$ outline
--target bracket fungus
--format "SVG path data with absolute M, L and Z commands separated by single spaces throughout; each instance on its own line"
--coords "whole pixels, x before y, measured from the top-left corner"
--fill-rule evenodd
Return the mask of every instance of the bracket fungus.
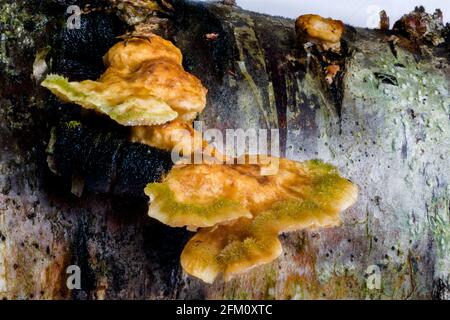
M 327 83 L 331 85 L 334 81 L 334 79 L 338 73 L 339 72 L 341 71 L 340 66 L 336 64 L 331 64 L 333 65 L 329 65 L 325 68 L 325 72 L 326 74 L 325 79 L 327 82 Z
M 345 27 L 342 21 L 329 18 L 324 18 L 318 15 L 310 14 L 304 15 L 297 18 L 295 25 L 297 34 L 299 38 L 302 42 L 310 42 L 316 45 L 324 51 L 328 51 L 339 52 L 341 48 L 341 38 L 344 31 Z
M 211 284 L 221 273 L 227 281 L 234 275 L 261 264 L 271 262 L 279 256 L 282 250 L 277 234 L 308 228 L 330 227 L 340 225 L 339 213 L 353 204 L 357 197 L 357 186 L 340 176 L 334 167 L 317 160 L 300 163 L 284 159 L 278 159 L 280 164 L 278 174 L 270 176 L 261 176 L 261 165 L 238 164 L 228 165 L 183 165 L 174 167 L 162 183 L 152 183 L 146 187 L 145 192 L 151 199 L 149 215 L 172 227 L 187 227 L 191 230 L 201 228 L 187 244 L 181 256 L 181 263 L 186 272 Z
M 316 160 L 300 163 L 289 160 L 262 156 L 253 157 L 246 155 L 231 164 L 227 157 L 226 164 L 206 161 L 201 164 L 189 164 L 177 163 L 161 182 L 148 184 L 144 192 L 150 197 L 149 216 L 173 227 L 185 227 L 197 233 L 187 244 L 181 256 L 181 264 L 186 272 L 207 282 L 212 282 L 222 273 L 226 279 L 260 264 L 272 261 L 278 257 L 282 250 L 278 234 L 301 229 L 337 226 L 340 222 L 339 214 L 355 202 L 357 197 L 357 187 L 339 175 L 335 167 Z M 192 127 L 192 119 L 205 108 L 207 91 L 196 77 L 183 70 L 181 52 L 170 42 L 152 34 L 144 37 L 133 35 L 127 40 L 115 44 L 103 58 L 107 69 L 98 81 L 70 82 L 61 76 L 49 75 L 42 84 L 63 100 L 74 102 L 88 109 L 93 109 L 109 116 L 120 124 L 132 127 L 131 140 L 169 151 L 181 144 L 185 154 L 210 151 L 213 158 L 224 156 L 201 139 L 196 142 L 196 132 Z M 325 49 L 337 50 L 344 25 L 340 22 L 309 15 L 297 21 L 299 28 L 313 38 L 319 39 Z M 339 66 L 329 66 L 327 73 L 332 79 L 339 70 Z M 273 174 L 273 163 L 277 163 L 277 170 Z M 256 158 L 260 161 L 249 161 Z
M 206 97 L 207 91 L 196 77 L 186 72 L 181 65 L 182 55 L 178 48 L 170 42 L 156 35 L 151 34 L 144 37 L 134 37 L 118 43 L 111 48 L 104 58 L 107 69 L 98 81 L 86 80 L 79 82 L 69 82 L 66 78 L 56 75 L 49 75 L 41 84 L 63 100 L 76 103 L 87 109 L 92 109 L 107 115 L 120 124 L 128 126 L 142 125 L 146 126 L 159 125 L 178 118 L 188 121 L 194 119 L 198 112 L 202 111 L 206 105 Z

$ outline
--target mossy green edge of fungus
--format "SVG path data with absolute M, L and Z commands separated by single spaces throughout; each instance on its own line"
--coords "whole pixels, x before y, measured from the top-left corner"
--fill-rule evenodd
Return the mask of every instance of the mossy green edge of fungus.
M 225 199 L 218 199 L 209 204 L 202 204 L 182 203 L 176 200 L 174 193 L 166 183 L 150 183 L 145 189 L 145 193 L 154 197 L 160 206 L 160 210 L 169 215 L 169 216 L 182 215 L 191 215 L 206 217 L 218 214 L 219 211 L 226 210 L 242 210 L 242 205 L 237 201 Z
M 44 87 L 48 89 L 53 93 L 59 97 L 64 97 L 64 99 L 74 102 L 78 104 L 82 104 L 86 107 L 92 108 L 92 102 L 88 101 L 90 100 L 89 96 L 81 91 L 76 89 L 68 80 L 68 79 L 60 75 L 50 74 L 45 79 L 41 84 Z
M 178 113 L 170 108 L 164 101 L 154 96 L 150 96 L 146 99 L 138 99 L 130 98 L 122 103 L 115 105 L 110 105 L 107 100 L 100 94 L 92 90 L 87 90 L 87 93 L 82 91 L 83 82 L 69 82 L 67 78 L 54 74 L 49 74 L 41 84 L 57 96 L 78 104 L 88 109 L 94 109 L 107 115 L 118 123 L 126 126 L 139 125 L 155 125 L 165 123 L 174 119 L 178 116 Z M 164 109 L 157 112 L 148 107 L 154 102 Z

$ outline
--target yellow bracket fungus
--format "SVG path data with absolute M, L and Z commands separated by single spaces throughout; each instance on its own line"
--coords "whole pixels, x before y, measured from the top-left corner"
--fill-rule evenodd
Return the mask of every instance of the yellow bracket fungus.
M 92 109 L 109 116 L 120 124 L 128 126 L 148 126 L 164 124 L 177 118 L 187 121 L 194 119 L 198 112 L 202 111 L 206 104 L 206 97 L 207 91 L 196 77 L 184 71 L 181 64 L 182 60 L 181 52 L 171 42 L 153 34 L 143 38 L 132 37 L 113 46 L 105 56 L 104 60 L 107 70 L 97 81 L 87 80 L 79 82 L 70 82 L 63 77 L 55 75 L 49 75 L 41 84 L 63 100 L 76 103 L 87 109 Z
M 339 53 L 341 45 L 340 41 L 345 28 L 343 22 L 339 20 L 334 20 L 330 18 L 324 18 L 318 15 L 310 14 L 304 15 L 297 18 L 296 23 L 296 31 L 301 40 L 311 42 L 317 45 L 325 51 L 331 50 Z
M 186 227 L 190 230 L 199 230 L 187 244 L 181 256 L 181 264 L 186 272 L 211 284 L 221 273 L 226 280 L 235 275 L 261 264 L 271 262 L 281 254 L 282 247 L 278 237 L 280 233 L 309 228 L 330 227 L 340 225 L 339 213 L 353 204 L 357 197 L 357 187 L 339 175 L 334 167 L 319 161 L 296 162 L 285 159 L 258 157 L 262 161 L 251 164 L 247 155 L 244 162 L 217 164 L 213 161 L 200 164 L 177 164 L 162 182 L 149 184 L 144 191 L 150 197 L 149 216 L 173 227 Z M 128 39 L 113 46 L 103 58 L 107 69 L 98 81 L 87 80 L 79 82 L 72 82 L 58 75 L 48 75 L 42 84 L 63 100 L 76 103 L 87 109 L 92 109 L 107 115 L 120 124 L 133 127 L 131 131 L 131 140 L 168 150 L 181 146 L 187 155 L 208 150 L 208 144 L 201 139 L 196 143 L 196 132 L 192 127 L 192 119 L 205 108 L 207 91 L 196 77 L 183 70 L 181 52 L 170 42 L 150 33 L 144 37 L 133 35 Z M 343 23 L 310 15 L 297 19 L 297 29 L 313 39 L 318 39 L 325 48 L 335 50 L 343 30 Z M 212 149 L 215 158 L 224 158 L 217 150 Z
M 47 88 L 64 101 L 71 102 L 81 105 L 87 109 L 93 109 L 108 116 L 120 124 L 125 126 L 152 125 L 160 124 L 174 119 L 179 115 L 171 107 L 162 100 L 142 89 L 138 91 L 131 88 L 124 87 L 120 84 L 95 82 L 96 81 L 87 80 L 80 82 L 70 82 L 64 77 L 57 75 L 48 75 L 42 83 L 43 86 Z
M 151 201 L 149 215 L 171 226 L 178 227 L 186 226 L 191 230 L 202 227 L 187 244 L 181 256 L 181 263 L 186 272 L 209 283 L 213 282 L 219 274 L 223 274 L 226 280 L 235 274 L 240 273 L 261 264 L 271 262 L 279 256 L 282 249 L 277 234 L 308 228 L 330 227 L 340 225 L 339 213 L 353 204 L 357 197 L 357 187 L 339 175 L 334 167 L 316 160 L 300 163 L 280 158 L 280 168 L 276 175 L 262 177 L 260 165 L 188 165 L 176 166 L 162 183 L 149 184 L 145 190 Z

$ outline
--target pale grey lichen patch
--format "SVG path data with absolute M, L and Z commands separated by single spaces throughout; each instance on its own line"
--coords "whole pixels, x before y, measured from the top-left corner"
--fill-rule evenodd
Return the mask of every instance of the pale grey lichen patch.
M 8 2 L 6 3 L 2 3 L 0 7 L 0 25 L 2 26 L 0 29 L 0 61 L 5 67 L 5 71 L 11 74 L 15 74 L 16 70 L 13 65 L 7 45 L 7 43 L 14 43 L 18 46 L 16 47 L 24 50 L 27 48 L 33 48 L 35 44 L 35 41 L 32 34 L 25 26 L 25 22 L 32 22 L 36 28 L 42 27 L 48 21 L 45 15 L 35 13 L 33 14 L 28 13 L 23 3 L 17 2 Z
M 33 65 L 33 71 L 32 75 L 36 82 L 37 82 L 43 79 L 43 77 L 47 71 L 48 68 L 46 60 L 46 57 L 51 48 L 50 46 L 46 46 L 45 48 L 38 50 Z
M 341 171 L 360 187 L 360 196 L 357 204 L 343 215 L 344 226 L 339 230 L 318 232 L 320 239 L 316 244 L 317 256 L 315 274 L 322 285 L 336 282 L 338 277 L 343 274 L 357 279 L 361 283 L 365 283 L 365 269 L 375 265 L 381 269 L 381 290 L 368 291 L 368 296 L 374 298 L 392 298 L 427 297 L 433 286 L 433 268 L 440 263 L 443 267 L 438 267 L 446 272 L 439 275 L 439 279 L 448 279 L 449 269 L 445 267 L 450 259 L 448 254 L 442 255 L 436 247 L 429 251 L 430 239 L 443 238 L 438 234 L 445 234 L 446 224 L 430 222 L 430 217 L 435 217 L 435 210 L 430 209 L 435 195 L 440 194 L 448 201 L 449 195 L 444 192 L 448 185 L 450 178 L 447 156 L 450 152 L 450 124 L 448 120 L 450 111 L 449 85 L 445 73 L 432 61 L 417 61 L 411 52 L 398 48 L 397 59 L 390 51 L 386 39 L 367 30 L 358 29 L 357 41 L 352 42 L 356 52 L 349 60 L 344 82 L 344 96 L 340 129 L 334 110 L 328 106 L 316 83 L 312 85 L 307 75 L 298 86 L 319 101 L 320 109 L 316 112 L 317 138 L 317 157 L 337 165 Z M 294 159 L 302 159 L 308 156 L 300 147 L 304 144 L 301 131 L 296 131 L 287 137 L 293 152 L 288 155 Z M 290 114 L 288 125 L 295 128 L 303 117 Z M 328 252 L 332 246 L 333 254 Z M 367 250 L 361 249 L 366 244 Z
M 450 268 L 450 200 L 450 189 L 448 189 L 446 196 L 433 201 L 430 209 L 433 214 L 428 215 L 428 224 L 434 237 L 437 256 L 435 275 L 436 278 L 442 278 L 444 279 L 449 276 Z
M 448 120 L 450 105 L 448 82 L 442 71 L 433 68 L 429 60 L 416 62 L 412 54 L 398 47 L 397 60 L 382 41 L 377 40 L 379 48 L 374 47 L 375 40 L 367 36 L 354 44 L 359 50 L 349 62 L 347 74 L 342 120 L 343 124 L 342 135 L 338 135 L 336 127 L 328 126 L 324 116 L 321 121 L 321 137 L 327 137 L 327 145 L 340 145 L 340 155 L 333 160 L 330 153 L 320 148 L 320 156 L 329 157 L 331 162 L 335 161 L 361 188 L 361 194 L 355 215 L 361 219 L 364 211 L 369 210 L 371 222 L 371 237 L 377 237 L 373 252 L 364 258 L 366 265 L 375 264 L 383 266 L 383 294 L 388 297 L 404 297 L 410 295 L 425 294 L 430 288 L 416 286 L 416 282 L 426 283 L 431 275 L 423 263 L 412 269 L 410 261 L 425 260 L 419 253 L 428 246 L 429 229 L 435 239 L 443 238 L 435 233 L 444 234 L 448 227 L 430 207 L 435 194 L 442 194 L 450 179 L 447 156 L 450 152 L 450 124 Z M 448 264 L 449 256 L 430 252 L 437 264 Z M 397 276 L 392 275 L 399 270 L 410 275 L 399 285 Z M 322 273 L 331 267 L 325 263 L 319 263 L 317 269 Z M 383 81 L 383 74 L 396 81 Z M 448 268 L 441 276 L 446 279 L 450 270 Z M 370 46 L 372 51 L 363 49 Z M 358 268 L 363 264 L 359 259 Z

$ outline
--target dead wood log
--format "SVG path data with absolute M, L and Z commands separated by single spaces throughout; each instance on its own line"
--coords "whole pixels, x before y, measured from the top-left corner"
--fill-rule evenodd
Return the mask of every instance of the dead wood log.
M 164 32 L 183 50 L 185 67 L 200 78 L 209 90 L 208 107 L 200 117 L 211 128 L 279 128 L 284 156 L 297 160 L 319 158 L 338 166 L 342 173 L 357 183 L 361 190 L 358 203 L 342 215 L 343 227 L 326 230 L 298 232 L 282 236 L 284 255 L 273 263 L 258 268 L 227 283 L 204 284 L 183 274 L 179 264 L 179 254 L 189 236 L 189 232 L 165 227 L 146 216 L 146 200 L 135 200 L 130 189 L 120 196 L 108 193 L 110 188 L 87 190 L 80 199 L 70 193 L 71 182 L 55 175 L 48 168 L 46 148 L 54 126 L 70 121 L 87 121 L 87 130 L 101 128 L 123 140 L 126 135 L 119 127 L 92 115 L 80 114 L 79 109 L 55 102 L 31 76 L 41 60 L 34 58 L 50 45 L 50 52 L 45 61 L 51 71 L 66 73 L 76 80 L 96 76 L 102 71 L 101 56 L 117 34 L 126 30 L 126 25 L 154 19 L 149 12 L 128 2 L 122 6 L 99 4 L 99 10 L 82 16 L 82 25 L 94 19 L 101 42 L 87 38 L 78 39 L 84 46 L 73 46 L 69 40 L 78 35 L 64 30 L 66 2 L 62 1 L 9 1 L 1 0 L 0 95 L 0 298 L 147 298 L 187 299 L 194 298 L 290 299 L 313 298 L 450 298 L 449 156 L 450 152 L 449 40 L 438 46 L 418 45 L 396 31 L 399 42 L 392 46 L 392 32 L 348 27 L 345 36 L 345 70 L 335 87 L 327 87 L 320 59 L 314 54 L 309 54 L 296 42 L 294 22 L 288 19 L 258 14 L 222 4 L 173 1 L 173 10 L 163 9 Z M 74 263 L 82 269 L 82 290 L 68 290 L 66 268 Z M 206 34 L 218 34 L 212 42 Z M 116 22 L 117 14 L 124 22 Z

